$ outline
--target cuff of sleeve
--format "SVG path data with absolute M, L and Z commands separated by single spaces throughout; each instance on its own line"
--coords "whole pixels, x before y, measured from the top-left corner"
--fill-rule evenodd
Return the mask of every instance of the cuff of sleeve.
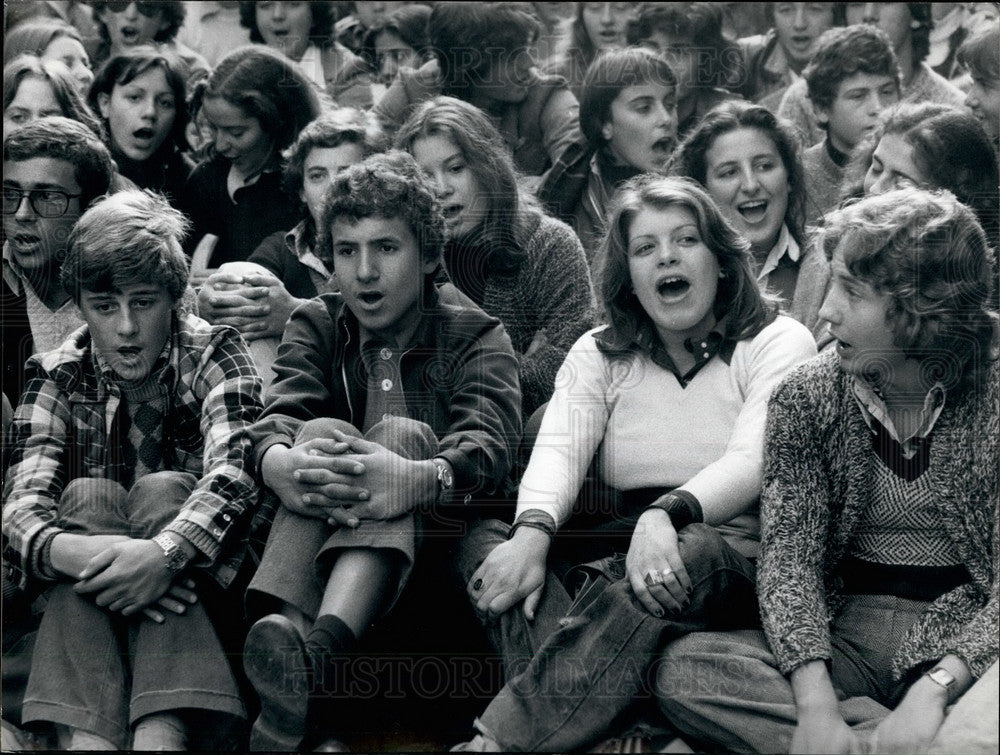
M 679 531 L 691 524 L 700 523 L 704 521 L 703 511 L 700 502 L 692 493 L 681 489 L 676 489 L 658 498 L 646 509 L 657 508 L 666 512 L 670 518 L 675 530 Z
M 546 533 L 550 538 L 554 538 L 557 528 L 554 518 L 547 512 L 537 509 L 529 509 L 518 515 L 515 522 L 509 532 L 508 539 L 512 538 L 519 527 L 529 527 L 534 529 L 538 529 Z
M 215 562 L 222 550 L 220 542 L 214 538 L 207 532 L 193 523 L 185 521 L 175 521 L 164 529 L 164 532 L 171 532 L 183 537 L 195 547 L 199 554 L 190 563 L 195 566 L 211 565 Z
M 276 445 L 283 445 L 290 448 L 294 446 L 294 439 L 289 436 L 279 434 L 275 434 L 267 437 L 256 446 L 254 450 L 255 457 L 254 457 L 256 477 L 257 481 L 263 482 L 261 467 L 263 459 L 267 451 L 272 447 Z
M 62 532 L 60 528 L 52 526 L 42 530 L 34 539 L 32 546 L 29 571 L 41 580 L 56 581 L 60 576 L 51 565 L 51 553 L 52 543 L 56 535 Z

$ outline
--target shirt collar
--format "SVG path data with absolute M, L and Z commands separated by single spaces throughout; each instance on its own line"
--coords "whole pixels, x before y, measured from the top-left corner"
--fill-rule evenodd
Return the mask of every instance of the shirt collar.
M 175 348 L 177 324 L 176 314 L 172 314 L 173 322 L 171 330 L 171 334 L 157 358 L 149 374 L 143 383 L 154 379 L 164 386 L 172 385 L 174 375 L 178 373 L 179 349 Z M 121 379 L 94 346 L 91 338 L 91 347 L 93 360 L 101 380 L 106 385 L 120 390 L 123 383 Z
M 787 256 L 794 264 L 799 261 L 801 254 L 799 245 L 788 229 L 787 225 L 783 224 L 778 239 L 768 254 L 763 264 L 757 274 L 757 281 L 763 281 L 774 270 L 779 266 L 782 257 Z
M 730 364 L 737 341 L 725 336 L 728 314 L 718 321 L 703 339 L 685 339 L 684 348 L 695 357 L 695 365 L 682 375 L 652 327 L 646 324 L 639 329 L 636 339 L 637 345 L 650 355 L 650 359 L 660 367 L 673 373 L 682 387 L 686 387 L 687 383 L 717 354 L 726 364 Z
M 852 382 L 853 394 L 866 424 L 873 433 L 877 432 L 874 422 L 878 423 L 884 428 L 891 438 L 901 445 L 905 452 L 911 447 L 914 441 L 925 438 L 930 435 L 945 405 L 946 393 L 943 383 L 939 381 L 932 386 L 925 397 L 921 411 L 921 421 L 916 430 L 906 438 L 901 437 L 890 416 L 880 390 L 865 379 L 855 377 Z
M 306 242 L 306 221 L 302 220 L 292 230 L 287 233 L 284 238 L 286 246 L 299 261 L 303 265 L 313 270 L 329 280 L 332 274 L 325 263 L 319 258 Z

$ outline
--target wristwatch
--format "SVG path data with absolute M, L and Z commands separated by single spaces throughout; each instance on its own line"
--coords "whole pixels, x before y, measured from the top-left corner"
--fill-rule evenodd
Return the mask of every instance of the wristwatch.
M 173 574 L 180 573 L 187 565 L 189 560 L 185 552 L 170 536 L 165 533 L 160 533 L 153 538 L 153 541 L 162 548 L 166 563 L 167 569 Z
M 926 672 L 925 676 L 945 690 L 947 698 L 950 704 L 952 695 L 955 689 L 956 679 L 952 673 L 942 666 L 937 666 Z
M 437 477 L 439 497 L 452 490 L 454 486 L 454 476 L 450 464 L 443 459 L 435 457 L 431 460 L 435 465 L 437 469 Z

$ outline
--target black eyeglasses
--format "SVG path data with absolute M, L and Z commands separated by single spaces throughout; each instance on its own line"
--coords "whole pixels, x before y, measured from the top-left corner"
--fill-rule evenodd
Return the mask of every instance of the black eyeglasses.
M 12 215 L 18 212 L 24 198 L 27 197 L 30 205 L 37 215 L 44 218 L 54 218 L 63 216 L 68 210 L 70 199 L 79 198 L 82 194 L 69 194 L 60 190 L 44 189 L 25 191 L 11 187 L 3 187 L 3 215 Z
M 161 3 L 157 2 L 135 2 L 138 12 L 147 17 L 154 17 L 161 9 Z M 131 3 L 125 1 L 111 0 L 106 3 L 106 7 L 113 13 L 117 14 L 125 11 Z

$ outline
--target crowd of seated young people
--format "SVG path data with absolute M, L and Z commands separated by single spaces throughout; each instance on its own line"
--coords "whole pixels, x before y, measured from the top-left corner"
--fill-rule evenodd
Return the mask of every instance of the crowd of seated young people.
M 870 3 L 712 3 L 18 1 L 5 12 L 2 331 L 3 391 L 3 748 L 317 750 L 425 745 L 486 751 L 672 747 L 757 751 L 996 751 L 1000 424 L 997 414 L 1000 64 L 1000 12 L 990 4 Z M 429 694 L 416 668 L 450 656 L 438 694 Z M 396 727 L 386 728 L 367 702 L 400 697 Z

